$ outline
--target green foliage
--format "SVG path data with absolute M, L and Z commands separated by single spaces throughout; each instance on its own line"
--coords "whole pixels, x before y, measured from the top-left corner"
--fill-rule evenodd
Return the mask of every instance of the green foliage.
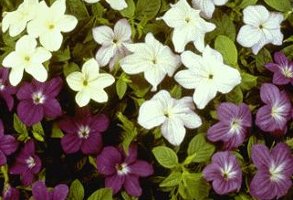
M 36 123 L 38 124 L 33 125 L 32 130 L 33 135 L 35 139 L 41 142 L 44 142 L 44 136 L 45 134 L 41 123 Z
M 240 86 L 239 85 L 235 87 L 231 92 L 226 95 L 225 94 L 226 101 L 231 102 L 236 104 L 240 104 L 239 103 L 243 102 L 243 93 Z
M 155 17 L 160 9 L 161 5 L 161 0 L 139 0 L 137 1 L 136 10 L 136 18 L 140 20 L 149 20 Z
M 135 13 L 135 4 L 133 0 L 126 0 L 126 2 L 128 6 L 128 7 L 120 11 L 121 15 L 124 17 L 130 18 L 130 19 L 134 17 Z
M 122 99 L 124 96 L 127 90 L 127 83 L 129 83 L 132 81 L 128 78 L 130 77 L 125 73 L 122 73 L 116 82 L 116 91 L 119 98 L 120 99 Z
M 19 133 L 18 138 L 17 136 L 17 140 L 22 141 L 26 141 L 29 137 L 28 130 L 27 132 L 27 127 L 25 125 L 19 118 L 15 113 L 14 115 L 13 122 L 13 126 L 16 132 Z
M 219 35 L 224 35 L 228 37 L 233 41 L 235 41 L 236 35 L 236 29 L 234 24 L 231 18 L 227 15 L 223 13 L 219 13 L 221 14 L 215 15 L 212 19 L 212 24 L 213 22 L 216 26 L 216 29 L 212 32 L 208 34 L 212 38 L 214 38 L 218 36 Z
M 77 179 L 75 180 L 71 183 L 70 188 L 68 199 L 69 200 L 82 200 L 84 197 L 84 188 L 80 181 Z
M 80 20 L 81 19 L 89 17 L 89 14 L 86 8 L 84 1 L 80 0 L 68 0 L 66 1 L 67 5 L 67 8 L 68 12 L 76 17 Z
M 171 169 L 177 166 L 178 166 L 178 158 L 175 152 L 171 149 L 167 147 L 163 146 L 158 146 L 160 147 L 155 147 L 152 151 L 156 159 L 159 163 L 163 167 Z
M 112 190 L 108 188 L 104 188 L 100 189 L 94 192 L 87 200 L 113 200 L 112 195 Z
M 219 51 L 222 55 L 225 63 L 231 66 L 235 66 L 234 67 L 238 66 L 238 61 L 237 63 L 238 58 L 238 54 L 237 49 L 233 41 L 228 37 L 223 35 L 220 35 L 216 38 L 215 43 L 215 49 Z
M 279 11 L 284 12 L 292 10 L 292 6 L 289 0 L 264 0 L 266 3 L 267 4 L 273 8 Z
M 173 187 L 179 185 L 182 179 L 182 173 L 177 171 L 174 171 L 160 183 L 160 187 Z
M 240 86 L 242 90 L 249 90 L 257 86 L 257 76 L 252 75 L 245 72 L 242 72 L 241 75 L 242 80 Z
M 264 66 L 266 64 L 272 61 L 272 57 L 270 52 L 265 48 L 263 48 L 255 57 L 256 63 L 256 67 L 259 72 L 262 72 L 266 70 Z
M 54 124 L 53 125 L 51 134 L 51 138 L 61 138 L 65 135 L 63 133 L 56 123 Z
M 239 4 L 239 8 L 243 9 L 250 5 L 255 5 L 256 4 L 258 0 L 242 0 L 240 6 Z

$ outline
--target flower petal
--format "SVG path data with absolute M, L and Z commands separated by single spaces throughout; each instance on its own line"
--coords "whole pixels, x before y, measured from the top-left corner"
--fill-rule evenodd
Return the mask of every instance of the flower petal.
M 82 141 L 78 136 L 77 133 L 68 133 L 70 134 L 65 134 L 61 140 L 61 144 L 63 149 L 65 153 L 69 154 L 72 153 L 76 153 L 80 149 Z
M 114 29 L 114 34 L 116 39 L 117 37 L 117 39 L 122 41 L 126 41 L 130 40 L 131 36 L 131 29 L 130 25 L 126 19 L 121 19 L 115 24 Z
M 97 166 L 98 172 L 102 174 L 107 176 L 112 175 L 117 173 L 116 168 L 115 168 L 117 164 L 121 164 L 122 160 L 122 157 L 120 152 L 115 148 L 111 146 L 107 147 L 105 147 L 102 151 L 97 157 L 96 162 L 97 160 Z M 115 174 L 114 176 L 116 176 Z M 122 183 L 121 184 L 122 186 Z
M 162 106 L 156 101 L 149 100 L 149 101 L 144 102 L 141 106 L 139 110 L 138 121 L 138 123 L 142 126 L 147 129 L 151 129 L 160 125 L 164 122 L 166 118 L 164 115 L 162 108 Z
M 61 184 L 57 185 L 54 189 L 53 196 L 53 200 L 65 200 L 69 192 L 68 186 L 64 184 Z
M 123 185 L 126 191 L 129 195 L 138 197 L 141 196 L 142 192 L 142 190 L 139 183 L 139 178 L 137 176 L 133 175 L 128 175 L 125 179 L 124 185 Z
M 145 161 L 137 160 L 136 162 L 129 166 L 130 170 L 130 173 L 141 177 L 145 177 L 149 176 L 153 174 L 153 169 L 152 165 Z
M 112 29 L 110 27 L 106 26 L 100 26 L 93 29 L 93 37 L 95 41 L 99 44 L 104 45 L 111 45 L 114 38 L 114 33 Z
M 241 45 L 245 47 L 252 47 L 257 44 L 260 40 L 262 36 L 262 33 L 256 28 L 250 25 L 245 25 L 241 27 L 239 32 L 237 36 L 237 42 Z
M 255 144 L 257 145 L 253 145 L 252 148 L 251 158 L 255 166 L 259 169 L 268 169 L 270 165 L 271 161 L 271 158 L 270 153 L 268 149 L 265 145 L 261 144 Z
M 173 118 L 171 117 L 166 120 L 165 121 L 161 127 L 161 132 L 163 136 L 167 139 L 167 141 L 173 145 L 178 146 L 181 144 L 184 139 L 186 131 L 184 127 L 183 122 L 177 118 Z
M 24 100 L 20 102 L 17 107 L 17 113 L 21 121 L 27 125 L 27 126 L 31 126 L 39 122 L 43 119 L 44 115 L 44 111 L 42 106 L 40 105 L 36 105 L 30 100 Z

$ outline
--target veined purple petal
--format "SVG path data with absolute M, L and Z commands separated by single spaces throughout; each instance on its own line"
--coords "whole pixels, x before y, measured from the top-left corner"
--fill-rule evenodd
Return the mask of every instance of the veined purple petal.
M 242 102 L 239 106 L 238 116 L 241 120 L 241 125 L 247 127 L 251 127 L 252 125 L 252 115 L 250 110 L 248 106 L 249 105 L 247 105 L 243 103 Z
M 6 165 L 7 159 L 6 161 L 6 156 L 0 149 L 0 166 L 4 165 L 5 163 Z
M 32 187 L 32 194 L 35 200 L 49 200 L 49 193 L 44 182 L 42 181 L 38 181 L 34 183 Z
M 20 195 L 18 190 L 17 189 L 10 186 L 7 187 L 9 188 L 5 190 L 4 188 L 3 195 L 3 200 L 17 200 L 21 199 L 19 197 Z
M 282 166 L 282 173 L 283 175 L 288 177 L 289 178 L 292 176 L 293 172 L 293 156 L 291 155 L 291 151 L 289 147 L 284 143 L 279 143 L 272 149 L 271 154 L 271 156 L 276 166 Z
M 94 116 L 92 121 L 91 126 L 92 131 L 97 132 L 95 131 L 100 132 L 104 132 L 108 127 L 110 122 L 109 118 L 105 115 L 101 114 L 101 115 Z
M 63 149 L 65 153 L 69 154 L 70 153 L 75 153 L 80 150 L 80 149 L 82 143 L 82 139 L 79 138 L 77 134 L 73 133 L 68 133 L 70 134 L 65 134 L 61 140 L 61 144 Z
M 114 147 L 110 147 L 112 146 L 108 147 L 105 147 L 100 154 L 100 155 L 97 156 L 97 168 L 99 172 L 100 173 L 104 175 L 112 175 L 117 173 L 116 166 L 117 164 L 121 164 L 122 162 L 122 156 L 120 152 Z
M 62 109 L 59 103 L 56 99 L 46 99 L 45 103 L 43 105 L 44 111 L 44 115 L 49 118 L 55 118 L 62 115 Z
M 270 180 L 270 176 L 268 172 L 261 170 L 256 173 L 256 174 L 253 178 L 250 184 L 250 194 L 254 197 L 261 200 L 268 200 L 272 199 L 276 196 L 276 192 Z
M 207 137 L 210 141 L 215 142 L 223 140 L 223 139 L 228 132 L 229 132 L 230 128 L 226 123 L 218 122 L 208 129 L 207 136 Z
M 204 168 L 203 173 L 204 178 L 208 181 L 212 181 L 216 179 L 222 179 L 222 177 L 219 165 L 215 163 L 212 163 L 208 165 Z
M 43 119 L 44 115 L 44 111 L 42 106 L 40 105 L 36 105 L 30 100 L 24 100 L 20 102 L 17 107 L 17 113 L 22 122 L 29 126 L 31 126 L 39 122 Z
M 116 194 L 121 189 L 123 184 L 125 180 L 125 176 L 115 175 L 111 175 L 113 176 L 107 176 L 105 179 L 105 186 L 109 188 L 112 188 L 114 194 Z
M 244 141 L 246 137 L 246 133 L 245 129 L 242 128 L 239 133 L 236 134 L 236 133 L 228 135 L 226 135 L 231 137 L 227 137 L 223 138 L 224 144 L 225 149 L 228 150 L 233 150 L 231 149 L 236 148 L 243 144 Z
M 231 103 L 222 103 L 218 106 L 217 111 L 217 113 L 219 120 L 226 123 L 230 123 L 232 119 L 236 117 L 238 114 L 238 110 L 239 110 L 237 106 L 235 104 Z
M 66 117 L 64 118 L 58 122 L 58 124 L 59 128 L 63 130 L 63 131 L 67 133 L 71 133 L 73 134 L 77 132 L 78 128 L 76 127 L 73 119 L 69 117 Z
M 0 138 L 0 150 L 7 155 L 9 155 L 15 152 L 18 146 L 18 142 L 17 141 L 13 136 L 9 135 L 5 135 L 1 137 Z
M 289 83 L 291 83 L 289 82 L 293 79 L 291 78 L 287 78 L 279 71 L 277 72 L 275 72 L 273 76 L 273 83 L 277 85 L 285 85 Z
M 274 104 L 279 101 L 280 96 L 280 92 L 278 88 L 275 85 L 267 83 L 263 83 L 260 90 L 260 95 L 263 102 L 270 105 Z
M 281 179 L 273 185 L 275 187 L 275 191 L 277 191 L 276 194 L 277 199 L 279 199 L 281 197 L 285 196 L 288 192 L 292 185 L 292 181 L 291 181 L 290 177 L 285 177 L 287 178 Z
M 69 190 L 67 185 L 64 184 L 60 184 L 58 185 L 54 188 L 53 195 L 53 199 L 51 200 L 65 200 L 68 194 Z
M 34 175 L 30 170 L 26 170 L 22 175 L 21 173 L 21 181 L 23 185 L 27 186 L 31 184 L 31 182 L 32 184 L 34 179 Z
M 40 159 L 37 155 L 33 155 L 35 156 L 32 156 L 35 162 L 35 165 L 32 169 L 31 167 L 31 172 L 35 174 L 36 174 L 41 170 L 42 164 Z
M 260 144 L 253 145 L 251 157 L 254 164 L 258 169 L 268 169 L 268 168 L 270 165 L 271 161 L 270 157 L 270 153 L 268 149 L 265 145 L 261 144 Z
M 62 88 L 63 84 L 63 82 L 61 78 L 60 77 L 56 77 L 52 79 L 51 80 L 46 82 L 45 84 L 44 91 L 43 91 L 46 96 L 50 96 L 51 98 L 55 98 L 60 92 Z
M 137 159 L 137 145 L 133 144 L 129 146 L 128 153 L 126 156 L 125 161 L 127 164 L 130 164 L 136 161 Z
M 239 190 L 241 186 L 241 181 L 240 184 L 237 180 L 231 181 L 226 181 L 223 179 L 224 180 L 216 179 L 217 180 L 213 181 L 212 186 L 213 184 L 213 188 L 217 194 L 222 195 L 235 191 L 237 191 Z
M 279 72 L 279 64 L 273 63 L 268 63 L 264 65 L 266 66 L 265 67 L 272 72 Z
M 130 165 L 129 164 L 130 172 L 130 173 L 136 175 L 136 176 L 145 177 L 149 176 L 153 174 L 153 169 L 152 165 L 145 161 L 139 160 L 137 160 L 137 161 Z
M 26 142 L 23 149 L 22 150 L 20 154 L 33 155 L 35 152 L 35 145 L 33 140 L 30 140 Z
M 288 60 L 286 56 L 285 56 L 283 52 L 275 52 L 274 55 L 274 61 L 278 64 L 284 66 L 288 65 Z
M 0 97 L 2 97 L 4 100 L 10 112 L 13 108 L 14 104 L 14 100 L 12 96 L 8 93 L 4 92 L 2 92 L 2 94 L 0 90 Z
M 34 92 L 35 92 L 34 88 L 30 83 L 26 82 L 19 88 L 19 89 L 16 95 L 19 100 L 27 100 L 32 98 L 33 91 Z
M 89 138 L 83 140 L 82 144 L 81 145 L 81 151 L 85 154 L 96 154 L 101 150 L 102 146 L 102 137 L 100 133 L 98 132 L 92 132 L 89 134 Z
M 142 192 L 141 186 L 140 186 L 139 182 L 139 178 L 137 176 L 133 175 L 127 175 L 125 178 L 124 187 L 126 191 L 129 195 L 138 197 L 141 196 Z

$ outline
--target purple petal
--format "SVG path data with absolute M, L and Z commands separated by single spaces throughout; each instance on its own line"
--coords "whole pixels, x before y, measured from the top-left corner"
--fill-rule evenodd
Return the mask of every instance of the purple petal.
M 220 121 L 230 123 L 232 119 L 236 117 L 238 113 L 238 108 L 235 104 L 231 103 L 221 103 L 217 108 L 217 114 Z
M 22 174 L 21 175 L 21 181 L 24 186 L 27 186 L 31 184 L 32 183 L 33 183 L 34 178 L 34 174 L 30 172 L 32 171 L 28 170 L 24 173 Z
M 9 186 L 10 187 L 6 190 L 8 191 L 4 191 L 3 198 L 3 200 L 17 200 L 21 199 L 18 197 L 20 196 L 19 191 L 15 188 L 13 188 Z
M 252 146 L 252 152 L 251 157 L 254 164 L 258 169 L 268 169 L 270 165 L 271 161 L 271 158 L 270 153 L 268 149 L 265 145 L 261 144 L 257 144 Z
M 293 157 L 292 157 L 290 148 L 285 144 L 283 143 L 279 143 L 272 149 L 271 153 L 272 159 L 273 159 L 276 166 L 282 165 L 283 171 L 282 169 L 282 174 L 288 177 L 291 177 L 293 173 Z
M 278 88 L 275 85 L 267 83 L 263 83 L 260 90 L 260 95 L 262 100 L 264 103 L 272 105 L 276 103 L 280 97 L 280 92 Z
M 32 98 L 32 95 L 35 91 L 33 86 L 31 86 L 33 85 L 27 82 L 25 82 L 19 89 L 16 95 L 19 100 L 23 100 L 27 99 L 27 100 Z
M 76 127 L 73 119 L 68 117 L 65 117 L 65 118 L 59 121 L 58 124 L 59 128 L 63 130 L 64 132 L 68 133 L 72 133 L 72 134 L 77 132 L 77 127 Z
M 279 64 L 273 63 L 267 63 L 269 64 L 265 64 L 265 67 L 272 72 L 278 72 L 279 70 Z
M 92 131 L 103 132 L 108 128 L 110 122 L 108 117 L 107 116 L 102 114 L 103 115 L 100 115 L 94 116 L 92 121 L 91 126 Z
M 0 76 L 3 82 L 6 82 L 8 79 L 9 73 L 9 69 L 4 67 L 1 67 L 0 70 Z
M 65 153 L 69 154 L 70 153 L 76 153 L 80 148 L 82 143 L 82 139 L 80 139 L 76 133 L 68 133 L 70 134 L 65 134 L 61 140 L 61 144 L 63 149 Z
M 33 155 L 33 158 L 35 162 L 35 165 L 32 169 L 31 167 L 31 172 L 34 174 L 38 174 L 36 173 L 40 172 L 42 165 L 40 158 L 36 155 Z
M 1 93 L 3 94 L 0 94 L 4 100 L 10 112 L 13 108 L 14 104 L 14 99 L 10 94 L 6 93 Z
M 246 127 L 251 127 L 252 125 L 252 115 L 250 110 L 248 106 L 249 105 L 243 104 L 245 103 L 241 103 L 239 106 L 239 111 L 238 115 L 241 120 L 241 125 L 245 126 Z
M 133 144 L 131 146 L 130 144 L 127 155 L 125 159 L 125 162 L 128 164 L 130 164 L 136 161 L 137 159 L 137 145 Z
M 224 142 L 224 146 L 226 150 L 231 150 L 238 147 L 243 144 L 244 141 L 246 137 L 246 130 L 242 128 L 239 133 L 229 134 L 229 139 L 228 137 L 224 138 L 223 137 Z
M 256 174 L 253 178 L 251 183 L 250 184 L 250 194 L 254 197 L 258 199 L 272 199 L 276 196 L 276 192 L 273 187 L 270 180 L 270 175 L 266 172 L 261 170 L 256 173 Z
M 64 184 L 60 184 L 58 185 L 54 188 L 53 195 L 53 199 L 51 200 L 65 200 L 68 194 L 69 190 L 67 185 Z
M 0 149 L 0 166 L 4 165 L 5 163 L 6 165 L 7 159 L 6 161 L 6 156 Z
M 136 161 L 136 162 L 130 165 L 129 164 L 130 172 L 130 173 L 141 177 L 145 177 L 149 176 L 153 174 L 153 169 L 152 165 L 145 161 L 139 160 Z
M 21 154 L 31 155 L 35 154 L 35 145 L 33 140 L 30 140 L 26 142 L 24 148 L 22 150 Z
M 276 72 L 275 72 L 273 76 L 273 83 L 277 85 L 285 85 L 289 83 L 290 83 L 291 79 L 290 78 L 286 78 L 280 71 Z
M 36 105 L 30 100 L 22 100 L 18 105 L 17 109 L 17 113 L 22 122 L 29 126 L 31 126 L 39 122 L 43 119 L 44 113 L 43 107 L 40 105 Z
M 227 181 L 223 179 L 224 180 L 216 179 L 212 184 L 213 188 L 217 194 L 222 195 L 235 191 L 239 190 L 241 186 L 241 181 L 240 183 L 237 181 Z
M 17 141 L 13 136 L 9 135 L 3 135 L 5 136 L 1 137 L 0 142 L 0 150 L 1 150 L 7 155 L 9 155 L 15 152 L 18 146 L 18 142 Z
M 292 185 L 292 180 L 291 182 L 290 177 L 285 177 L 287 178 L 280 179 L 279 181 L 275 182 L 274 187 L 276 188 L 273 190 L 277 191 L 276 193 L 277 199 L 278 199 L 283 196 L 285 196 L 288 192 Z
M 42 181 L 38 181 L 34 183 L 32 187 L 32 194 L 35 200 L 49 200 L 49 193 L 44 182 Z
M 208 165 L 204 168 L 203 173 L 204 178 L 208 181 L 212 181 L 218 179 L 222 179 L 222 176 L 219 165 L 215 164 L 216 163 L 212 163 Z
M 279 64 L 283 66 L 289 65 L 288 64 L 288 60 L 286 56 L 285 57 L 284 53 L 280 52 L 276 52 L 275 54 L 274 52 L 274 61 Z
M 223 140 L 224 137 L 229 133 L 230 127 L 227 125 L 221 122 L 218 122 L 208 129 L 207 136 L 207 137 L 210 141 L 215 142 Z
M 4 137 L 4 126 L 2 121 L 0 118 L 0 139 L 3 135 Z
M 125 180 L 125 176 L 113 175 L 114 176 L 109 176 L 105 178 L 105 186 L 109 188 L 112 188 L 114 194 L 115 194 L 120 191 L 121 188 Z
M 46 87 L 45 85 L 44 91 L 43 91 L 46 96 L 55 97 L 59 94 L 62 88 L 63 84 L 63 82 L 61 78 L 59 77 L 57 77 L 50 80 L 51 81 L 46 82 Z
M 122 158 L 121 154 L 116 148 L 112 147 L 105 147 L 100 154 L 100 155 L 97 156 L 97 168 L 99 172 L 100 173 L 104 175 L 109 175 L 116 174 L 116 165 L 122 163 Z
M 43 105 L 44 109 L 44 115 L 48 118 L 55 118 L 62 115 L 62 109 L 59 103 L 56 99 L 47 99 Z
M 129 195 L 138 197 L 141 196 L 142 192 L 142 190 L 140 186 L 139 179 L 137 176 L 133 175 L 129 175 L 127 176 L 126 176 L 124 184 L 124 188 Z
M 96 154 L 101 150 L 102 146 L 102 137 L 100 133 L 98 132 L 91 132 L 88 139 L 83 140 L 82 146 L 81 144 L 81 149 L 84 154 Z

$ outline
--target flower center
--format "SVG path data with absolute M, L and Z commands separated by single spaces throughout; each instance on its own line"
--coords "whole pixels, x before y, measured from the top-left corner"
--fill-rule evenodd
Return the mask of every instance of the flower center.
M 126 163 L 121 163 L 123 164 L 117 164 L 116 166 L 117 174 L 120 175 L 125 175 L 129 173 L 130 172 L 129 168 Z
M 283 107 L 281 106 L 275 105 L 273 106 L 272 107 L 271 111 L 271 115 L 274 119 L 278 119 L 282 118 Z
M 159 62 L 158 61 L 157 58 L 154 58 L 150 61 L 155 65 Z
M 291 69 L 287 66 L 286 66 L 281 69 L 281 73 L 287 78 L 292 78 L 293 77 L 293 73 Z
M 48 26 L 49 31 L 50 30 L 54 30 L 55 28 L 55 24 L 53 23 L 49 23 Z
M 232 119 L 230 126 L 230 132 L 233 133 L 239 134 L 239 133 L 241 129 L 241 120 L 239 119 Z
M 26 55 L 25 57 L 24 55 L 24 61 L 28 63 L 28 61 L 29 63 L 31 59 L 30 56 Z
M 235 171 L 232 171 L 232 165 L 228 164 L 230 163 L 225 163 L 224 168 L 220 168 L 222 175 L 225 180 L 231 179 L 231 178 L 235 177 L 236 173 Z
M 215 77 L 214 76 L 213 74 L 209 74 L 208 77 L 209 80 L 211 80 Z
M 36 163 L 33 157 L 31 155 L 29 158 L 25 160 L 26 163 L 29 169 L 30 167 L 30 169 L 33 168 L 36 164 Z
M 0 79 L 0 91 L 4 90 L 5 88 L 5 86 L 2 79 Z
M 36 92 L 32 94 L 33 103 L 37 105 L 39 104 L 43 104 L 45 100 L 45 97 L 41 91 L 37 91 L 39 92 Z
M 270 176 L 271 181 L 278 181 L 282 179 L 283 177 L 282 172 L 283 168 L 283 164 L 281 164 L 277 166 L 276 167 L 275 163 L 272 163 L 272 164 L 269 170 L 271 177 Z
M 185 20 L 186 23 L 188 23 L 192 20 L 191 19 L 190 17 L 186 17 Z
M 87 86 L 88 85 L 88 81 L 86 80 L 83 81 L 83 86 Z
M 78 134 L 79 138 L 86 139 L 89 137 L 90 132 L 90 128 L 87 126 L 81 125 L 79 128 Z

